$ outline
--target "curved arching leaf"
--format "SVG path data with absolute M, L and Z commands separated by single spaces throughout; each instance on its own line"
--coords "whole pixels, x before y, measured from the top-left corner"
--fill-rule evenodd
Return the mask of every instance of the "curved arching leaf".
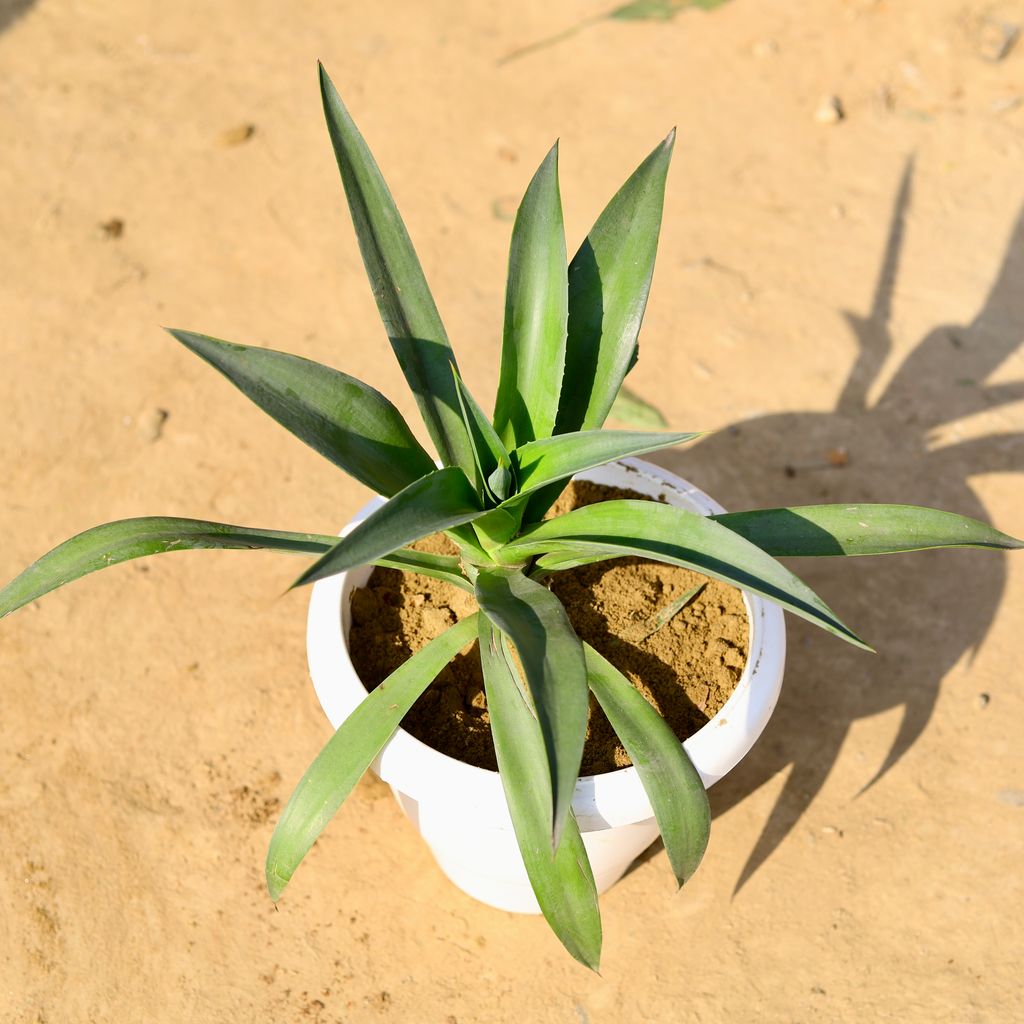
M 526 558 L 538 555 L 537 567 L 541 570 L 620 556 L 639 556 L 686 567 L 764 596 L 855 645 L 870 650 L 808 586 L 763 550 L 715 521 L 681 508 L 644 500 L 611 500 L 583 507 L 524 531 L 520 538 L 503 547 L 504 556 Z
M 296 580 L 293 587 L 314 582 L 373 561 L 421 538 L 468 522 L 482 514 L 478 496 L 460 468 L 450 467 L 435 472 L 414 482 L 394 496 L 364 519 L 346 536 Z
M 198 549 L 272 549 L 301 554 L 323 554 L 339 544 L 335 536 L 255 529 L 207 521 L 173 517 L 139 517 L 100 525 L 70 538 L 40 558 L 0 591 L 0 618 L 55 589 L 87 574 L 131 559 L 168 552 Z
M 480 646 L 486 696 L 497 761 L 516 836 L 532 887 L 545 918 L 570 954 L 595 972 L 599 965 L 602 935 L 596 887 L 587 854 L 574 816 L 569 811 L 560 841 L 553 850 L 551 840 L 551 807 L 545 757 L 545 745 L 539 722 L 523 698 L 523 688 L 503 634 L 483 616 L 479 616 Z
M 582 756 L 589 707 L 585 661 L 581 642 L 573 630 L 562 603 L 548 589 L 515 570 L 480 570 L 475 583 L 476 597 L 482 611 L 513 643 L 522 663 L 542 734 L 548 770 L 544 791 L 549 800 L 548 818 L 552 842 L 556 845 L 568 817 Z
M 589 645 L 584 644 L 589 685 L 636 769 L 655 814 L 670 863 L 679 887 L 692 876 L 704 855 L 710 835 L 710 807 L 704 784 L 678 738 L 662 717 L 616 668 Z
M 980 521 L 953 513 L 926 507 L 888 504 L 844 505 L 832 504 L 756 510 L 716 515 L 712 518 L 773 556 L 874 555 L 953 547 L 1016 549 L 1024 547 L 1024 543 Z
M 638 336 L 652 279 L 662 215 L 665 183 L 675 137 L 674 129 L 633 173 L 608 204 L 575 255 L 568 269 L 568 336 L 565 359 L 565 380 L 571 384 L 562 390 L 555 433 L 598 428 L 603 424 L 624 379 L 636 361 Z
M 189 331 L 168 329 L 171 335 L 218 370 L 242 392 L 289 431 L 376 493 L 389 496 L 436 469 L 433 461 L 414 436 L 399 412 L 384 395 L 353 377 L 306 359 L 269 349 L 233 344 Z
M 407 230 L 376 162 L 323 67 L 319 65 L 320 83 L 326 121 L 370 284 L 391 345 L 418 404 L 425 423 L 444 465 L 460 467 L 471 480 L 474 473 L 473 449 L 461 418 L 451 368 L 456 360 Z
M 265 875 L 271 898 L 277 900 L 303 858 L 367 769 L 399 726 L 402 719 L 426 688 L 451 659 L 476 638 L 479 613 L 475 613 L 450 628 L 413 655 L 374 689 L 339 727 L 304 774 L 288 802 L 272 836 L 266 860 Z
M 571 476 L 625 457 L 640 455 L 677 445 L 702 436 L 698 433 L 643 432 L 619 430 L 600 429 L 560 434 L 528 443 L 515 450 L 513 456 L 517 469 L 517 495 L 529 493 L 554 482 L 567 480 Z

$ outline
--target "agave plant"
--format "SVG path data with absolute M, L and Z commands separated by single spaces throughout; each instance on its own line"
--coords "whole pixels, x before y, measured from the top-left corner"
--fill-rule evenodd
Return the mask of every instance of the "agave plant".
M 662 833 L 670 865 L 680 886 L 695 871 L 707 844 L 710 816 L 705 790 L 676 735 L 617 668 L 579 639 L 545 579 L 560 570 L 620 556 L 637 556 L 693 569 L 760 595 L 857 646 L 867 646 L 775 556 L 875 554 L 951 546 L 1018 548 L 1022 543 L 978 521 L 934 509 L 889 505 L 826 505 L 751 511 L 707 517 L 649 501 L 612 500 L 543 519 L 571 476 L 609 462 L 683 443 L 696 434 L 601 429 L 638 354 L 637 340 L 651 281 L 674 134 L 659 144 L 613 197 L 570 262 L 566 258 L 555 146 L 542 161 L 521 202 L 512 232 L 500 370 L 494 413 L 488 418 L 464 382 L 412 245 L 378 166 L 322 67 L 320 83 L 327 123 L 370 283 L 395 354 L 415 397 L 439 461 L 423 448 L 394 405 L 376 390 L 346 374 L 293 355 L 226 342 L 179 329 L 170 332 L 281 424 L 349 474 L 389 499 L 343 538 L 245 527 L 181 518 L 140 517 L 91 528 L 47 553 L 0 592 L 0 616 L 96 569 L 145 555 L 196 548 L 266 548 L 318 556 L 294 584 L 304 585 L 367 563 L 422 573 L 474 593 L 480 609 L 419 650 L 375 689 L 333 735 L 298 784 L 273 834 L 265 867 L 270 896 L 277 900 L 306 852 L 421 694 L 451 658 L 478 639 L 498 766 L 525 866 L 543 914 L 571 954 L 591 968 L 599 963 L 601 928 L 594 881 L 571 804 L 585 740 L 589 691 L 593 692 L 637 769 Z M 459 556 L 428 555 L 408 545 L 441 531 L 457 544 Z

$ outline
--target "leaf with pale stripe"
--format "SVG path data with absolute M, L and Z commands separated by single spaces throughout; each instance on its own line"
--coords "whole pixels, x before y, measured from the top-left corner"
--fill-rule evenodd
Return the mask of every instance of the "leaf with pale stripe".
M 589 645 L 584 644 L 589 685 L 635 768 L 653 809 L 677 883 L 681 886 L 693 875 L 705 852 L 710 834 L 710 807 L 704 785 L 678 738 L 662 717 L 617 669 Z
M 481 515 L 479 499 L 461 468 L 449 467 L 435 472 L 414 482 L 394 496 L 364 519 L 346 536 L 296 580 L 292 587 L 314 582 L 373 561 L 421 538 L 468 522 Z
M 558 176 L 558 147 L 556 142 L 532 179 L 516 216 L 510 250 L 503 339 L 498 387 L 493 424 L 507 450 L 553 433 L 557 413 L 565 363 L 567 308 L 566 252 Z
M 476 597 L 482 611 L 512 641 L 521 660 L 541 728 L 549 771 L 545 793 L 551 795 L 550 838 L 556 844 L 568 816 L 582 755 L 589 705 L 587 693 L 586 670 L 581 642 L 573 630 L 561 602 L 546 588 L 515 570 L 480 570 L 475 583 Z
M 757 510 L 716 515 L 712 518 L 773 556 L 873 555 L 952 547 L 1020 549 L 1024 543 L 980 521 L 953 513 L 925 507 L 887 504 L 837 505 L 839 504 Z
M 326 120 L 370 284 L 393 349 L 415 397 L 428 430 L 444 465 L 461 467 L 471 479 L 474 471 L 472 447 L 461 418 L 450 366 L 455 363 L 455 357 L 407 231 L 376 162 L 323 67 L 319 65 L 320 83 Z
M 601 926 L 596 887 L 587 855 L 574 815 L 569 811 L 560 841 L 553 852 L 551 843 L 549 786 L 545 764 L 545 745 L 540 726 L 523 697 L 508 647 L 498 628 L 480 616 L 480 649 L 491 730 L 500 774 L 514 828 L 530 882 L 544 916 L 571 956 L 596 972 L 601 952 Z
M 538 557 L 538 569 L 567 568 L 577 559 L 592 561 L 599 557 L 637 556 L 687 567 L 766 597 L 856 646 L 872 650 L 838 619 L 815 593 L 780 563 L 753 544 L 718 523 L 687 510 L 655 502 L 636 500 L 611 500 L 580 508 L 531 528 L 502 550 L 508 558 Z
M 289 431 L 375 492 L 389 496 L 436 469 L 433 461 L 414 436 L 399 412 L 385 396 L 353 377 L 309 360 L 269 349 L 233 344 L 189 331 L 168 329 L 171 335 L 218 370 L 242 392 Z
M 277 900 L 303 858 L 367 769 L 399 726 L 402 719 L 426 688 L 450 660 L 477 637 L 479 614 L 475 613 L 452 627 L 414 654 L 374 689 L 339 727 L 304 774 L 293 793 L 274 831 L 266 859 L 265 876 L 271 899 Z

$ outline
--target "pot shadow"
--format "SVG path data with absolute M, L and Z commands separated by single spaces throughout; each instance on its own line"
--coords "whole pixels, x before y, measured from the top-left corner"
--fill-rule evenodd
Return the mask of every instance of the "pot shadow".
M 35 4 L 35 0 L 0 0 L 0 35 Z
M 986 509 L 969 484 L 972 474 L 1024 471 L 1024 433 L 995 434 L 929 448 L 935 430 L 962 418 L 1024 398 L 1024 381 L 991 385 L 984 383 L 1024 340 L 1024 210 L 1017 219 L 999 273 L 980 311 L 970 324 L 938 326 L 929 331 L 898 369 L 875 402 L 867 397 L 892 347 L 889 320 L 914 172 L 911 160 L 899 188 L 873 305 L 867 317 L 845 313 L 858 342 L 858 356 L 832 412 L 794 411 L 746 420 L 658 461 L 718 497 L 729 510 L 826 502 L 901 502 L 939 507 L 987 521 Z M 1005 555 L 986 551 L 934 551 L 876 559 L 795 559 L 790 564 L 878 654 L 862 653 L 790 615 L 788 668 L 779 705 L 760 741 L 738 767 L 710 791 L 713 815 L 722 814 L 784 770 L 786 782 L 736 884 L 735 896 L 799 822 L 832 770 L 853 722 L 899 708 L 900 722 L 889 751 L 874 771 L 867 766 L 858 796 L 889 772 L 916 742 L 929 722 L 945 676 L 963 657 L 973 658 L 999 606 L 1006 582 Z

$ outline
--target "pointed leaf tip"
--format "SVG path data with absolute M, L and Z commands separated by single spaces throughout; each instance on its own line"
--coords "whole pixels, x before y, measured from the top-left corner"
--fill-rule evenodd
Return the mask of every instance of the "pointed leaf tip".
M 273 903 L 277 903 L 281 896 L 289 880 L 278 875 L 268 868 L 266 872 L 266 881 L 268 892 Z
M 558 168 L 560 148 L 560 139 L 556 139 L 549 149 L 546 153 L 534 176 L 531 180 L 531 184 L 545 171 L 551 167 L 556 180 L 556 187 L 557 189 Z
M 334 84 L 323 63 L 317 60 L 318 76 L 318 80 L 322 99 L 326 100 L 329 93 L 333 93 L 334 97 L 341 103 L 340 97 Z

